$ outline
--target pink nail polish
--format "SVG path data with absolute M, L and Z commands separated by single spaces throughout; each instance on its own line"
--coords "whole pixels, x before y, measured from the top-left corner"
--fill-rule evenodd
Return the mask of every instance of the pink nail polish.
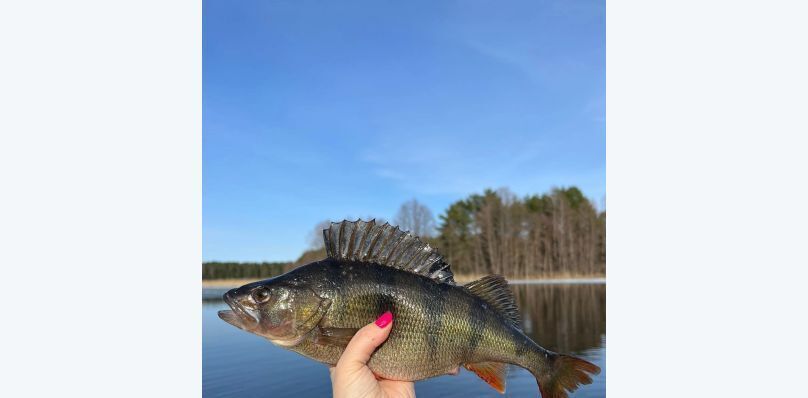
M 384 328 L 389 324 L 392 322 L 393 316 L 391 312 L 387 311 L 378 318 L 375 322 L 376 325 L 380 328 Z

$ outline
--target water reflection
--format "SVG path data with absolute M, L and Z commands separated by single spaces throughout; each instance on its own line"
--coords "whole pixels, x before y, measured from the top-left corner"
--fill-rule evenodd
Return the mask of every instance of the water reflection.
M 327 367 L 305 358 L 293 352 L 276 347 L 262 338 L 236 329 L 219 319 L 215 312 L 226 307 L 220 296 L 228 289 L 203 289 L 203 397 L 264 397 L 331 396 Z M 593 384 L 583 387 L 574 393 L 571 397 L 605 397 L 605 284 L 548 285 L 538 284 L 512 285 L 522 317 L 524 330 L 539 344 L 549 349 L 564 353 L 573 353 L 600 366 L 604 372 L 594 378 Z M 470 372 L 462 371 L 457 377 L 444 376 L 415 383 L 418 397 L 502 397 Z M 508 375 L 506 396 L 519 397 L 535 397 L 539 394 L 535 379 L 524 369 L 512 367 Z
M 531 285 L 511 285 L 522 316 L 523 330 L 535 341 L 547 349 L 565 353 L 580 353 L 589 349 L 601 347 L 601 339 L 605 336 L 605 300 L 606 284 L 559 284 Z
M 202 291 L 202 300 L 203 304 L 205 303 L 210 304 L 214 304 L 223 303 L 223 296 L 228 289 L 224 288 L 204 288 Z

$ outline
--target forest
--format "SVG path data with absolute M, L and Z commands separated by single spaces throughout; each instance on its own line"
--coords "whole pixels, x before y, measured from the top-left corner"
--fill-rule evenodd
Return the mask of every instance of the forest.
M 229 262 L 203 262 L 202 275 L 203 280 L 224 279 L 260 279 L 272 277 L 281 274 L 290 268 L 291 262 L 273 262 L 251 263 Z
M 554 189 L 549 193 L 518 198 L 507 190 L 494 191 L 488 190 L 452 204 L 440 218 L 437 237 L 434 241 L 439 250 L 445 255 L 456 274 L 500 274 L 510 278 L 531 278 L 604 275 L 606 256 L 605 240 L 606 234 L 606 214 L 597 210 L 577 187 Z
M 404 203 L 391 223 L 420 236 L 440 251 L 450 264 L 458 279 L 470 279 L 489 274 L 500 274 L 510 279 L 533 279 L 604 276 L 606 257 L 606 212 L 600 210 L 576 187 L 555 188 L 546 193 L 518 197 L 507 189 L 487 190 L 452 203 L 436 220 L 428 208 L 414 199 Z M 310 239 L 310 248 L 294 262 L 250 263 L 207 262 L 203 264 L 203 279 L 223 279 L 228 278 L 257 279 L 275 276 L 301 265 L 324 258 L 325 254 L 319 233 L 328 222 L 324 221 L 315 226 Z

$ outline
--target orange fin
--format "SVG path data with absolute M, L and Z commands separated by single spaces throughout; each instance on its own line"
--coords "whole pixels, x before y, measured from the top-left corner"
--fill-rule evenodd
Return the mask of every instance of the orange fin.
M 504 394 L 506 386 L 507 364 L 498 362 L 481 362 L 477 363 L 465 364 L 464 367 L 478 375 L 483 380 L 500 393 Z

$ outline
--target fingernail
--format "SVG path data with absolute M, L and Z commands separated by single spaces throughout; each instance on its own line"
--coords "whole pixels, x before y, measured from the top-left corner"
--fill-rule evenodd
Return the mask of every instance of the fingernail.
M 392 322 L 393 317 L 392 312 L 388 311 L 384 313 L 375 321 L 375 323 L 379 328 L 385 328 L 386 326 Z

